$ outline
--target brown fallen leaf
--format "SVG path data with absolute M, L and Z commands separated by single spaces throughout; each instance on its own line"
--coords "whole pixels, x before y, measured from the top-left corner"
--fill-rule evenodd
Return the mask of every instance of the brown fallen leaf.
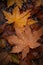
M 20 31 L 20 29 L 19 28 L 15 28 L 17 36 L 14 35 L 10 36 L 9 36 L 6 38 L 11 45 L 13 44 L 15 46 L 11 49 L 13 50 L 9 53 L 17 53 L 22 52 L 22 58 L 26 57 L 27 53 L 29 53 L 29 48 L 33 49 L 40 46 L 40 45 L 37 41 L 43 33 L 43 27 L 41 28 L 37 31 L 31 32 L 31 30 L 29 26 L 26 26 L 25 28 L 25 32 Z

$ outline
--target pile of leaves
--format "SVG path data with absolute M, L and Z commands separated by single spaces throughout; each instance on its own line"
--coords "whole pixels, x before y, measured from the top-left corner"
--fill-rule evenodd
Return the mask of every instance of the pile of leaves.
M 43 55 L 43 6 L 41 5 L 41 1 L 39 0 L 1 0 L 0 3 L 0 65 L 43 65 L 43 57 L 42 59 Z

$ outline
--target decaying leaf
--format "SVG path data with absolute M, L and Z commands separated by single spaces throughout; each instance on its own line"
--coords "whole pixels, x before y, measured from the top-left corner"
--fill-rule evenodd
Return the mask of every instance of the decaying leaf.
M 43 33 L 43 27 L 39 29 L 39 30 L 32 33 L 30 28 L 31 27 L 27 26 L 26 25 L 25 32 L 21 32 L 19 28 L 15 28 L 17 36 L 14 35 L 10 36 L 9 36 L 6 38 L 11 45 L 13 44 L 14 46 L 12 49 L 11 53 L 17 53 L 22 52 L 22 58 L 24 58 L 27 54 L 29 52 L 29 48 L 32 48 L 33 49 L 40 46 L 40 45 L 37 41 Z M 26 51 L 26 49 L 27 49 L 27 50 Z

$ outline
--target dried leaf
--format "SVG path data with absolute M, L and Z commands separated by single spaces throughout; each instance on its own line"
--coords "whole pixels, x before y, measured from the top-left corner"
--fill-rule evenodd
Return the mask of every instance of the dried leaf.
M 32 33 L 30 27 L 26 26 L 25 31 L 26 32 L 21 32 L 19 28 L 16 28 L 16 32 L 19 32 L 15 34 L 17 34 L 17 36 L 13 35 L 6 38 L 10 44 L 14 44 L 14 48 L 13 46 L 11 53 L 17 53 L 22 52 L 22 58 L 24 58 L 27 54 L 29 52 L 29 48 L 31 48 L 33 49 L 40 46 L 40 44 L 36 41 L 41 37 L 39 36 L 43 34 L 43 27 L 41 28 L 39 28 L 41 29 Z M 28 50 L 25 49 L 27 49 L 28 47 Z M 39 35 L 38 36 L 38 34 L 39 34 Z M 26 55 L 25 56 L 25 54 L 26 54 Z
M 11 20 L 10 21 L 8 20 L 11 19 L 12 19 L 13 23 L 17 17 L 17 19 L 20 19 L 24 17 L 24 16 L 28 14 L 28 17 L 30 17 L 29 13 L 30 15 L 30 10 L 26 10 L 28 11 L 22 13 L 21 15 L 18 7 L 17 7 L 15 8 L 14 8 L 12 12 L 13 14 L 12 16 L 11 13 L 6 12 L 8 11 L 3 11 L 4 14 L 7 20 L 9 21 L 8 23 L 11 22 Z M 13 19 L 14 17 L 14 21 Z
M 32 16 L 31 15 L 31 11 L 30 13 L 31 9 L 27 10 L 27 11 L 22 13 L 21 15 L 18 7 L 17 7 L 13 9 L 12 14 L 7 12 L 8 11 L 3 11 L 4 14 L 6 19 L 8 20 L 7 23 L 10 24 L 14 22 L 14 26 L 16 26 L 20 28 L 23 28 L 27 23 L 27 21 L 29 25 L 30 25 L 37 22 L 37 21 L 30 19 L 28 21 L 28 17 Z
M 30 18 L 30 10 L 26 10 L 28 11 L 22 13 L 21 15 L 18 7 L 16 7 L 13 11 L 13 16 L 12 14 L 5 11 L 3 11 L 4 14 L 6 19 L 8 20 L 7 23 L 9 24 L 15 22 L 16 25 L 20 27 L 24 25 L 26 25 L 27 19 L 29 16 Z

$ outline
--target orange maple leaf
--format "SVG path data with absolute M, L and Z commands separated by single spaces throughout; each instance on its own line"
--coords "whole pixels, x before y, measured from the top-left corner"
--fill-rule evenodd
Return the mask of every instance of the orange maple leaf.
M 9 36 L 6 38 L 11 45 L 15 45 L 14 46 L 12 49 L 11 53 L 17 53 L 22 52 L 22 58 L 26 57 L 27 53 L 29 53 L 29 48 L 33 49 L 40 46 L 40 45 L 37 41 L 43 33 L 43 27 L 41 28 L 39 28 L 41 29 L 32 33 L 30 27 L 26 26 L 25 30 L 24 28 L 25 32 L 21 32 L 19 28 L 16 27 L 15 29 L 16 31 L 16 35 L 18 36 L 13 35 Z

